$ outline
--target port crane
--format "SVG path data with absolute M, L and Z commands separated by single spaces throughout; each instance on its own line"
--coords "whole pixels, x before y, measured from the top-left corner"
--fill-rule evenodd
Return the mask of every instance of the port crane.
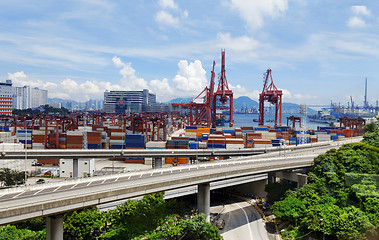
M 229 112 L 229 126 L 232 127 L 233 125 L 233 92 L 229 88 L 225 73 L 225 50 L 222 50 L 221 55 L 221 71 L 217 90 L 214 94 L 213 101 L 213 112 L 212 127 L 216 127 L 217 109 L 224 110 L 228 110 Z
M 232 127 L 233 125 L 233 92 L 229 88 L 226 77 L 225 70 L 225 50 L 222 50 L 221 55 L 221 72 L 219 78 L 218 87 L 215 93 L 215 86 L 215 70 L 214 72 L 215 65 L 215 61 L 213 61 L 213 67 L 211 73 L 211 78 L 209 86 L 210 87 L 206 86 L 203 91 L 194 98 L 190 103 L 180 104 L 172 104 L 172 106 L 179 106 L 189 108 L 189 125 L 204 125 L 208 127 L 216 127 L 219 113 L 217 110 L 228 111 L 229 115 L 229 126 Z
M 264 86 L 262 91 L 263 92 L 259 94 L 259 125 L 264 125 L 264 101 L 267 101 L 272 104 L 275 105 L 275 126 L 281 126 L 282 108 L 282 90 L 277 89 L 277 88 L 274 83 L 272 78 L 271 69 L 268 69 L 266 73 L 265 74 Z M 271 81 L 269 85 L 268 83 L 269 78 Z M 278 121 L 278 116 L 279 118 L 279 124 Z

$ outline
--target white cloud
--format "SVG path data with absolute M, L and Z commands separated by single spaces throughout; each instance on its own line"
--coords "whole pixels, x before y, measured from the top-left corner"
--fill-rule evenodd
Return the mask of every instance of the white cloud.
M 233 91 L 233 98 L 237 98 L 242 96 L 246 96 L 252 99 L 257 100 L 259 99 L 259 94 L 258 90 L 251 91 L 246 89 L 246 88 L 238 84 L 234 86 L 230 84 L 228 84 L 229 89 Z
M 180 94 L 183 94 L 188 96 L 193 95 L 202 91 L 207 84 L 207 80 L 205 76 L 206 72 L 203 68 L 200 60 L 196 60 L 193 62 L 188 64 L 187 60 L 181 60 L 178 64 L 179 69 L 176 75 L 173 80 L 175 89 L 180 90 Z
M 252 51 L 256 49 L 260 46 L 259 42 L 253 38 L 246 36 L 244 36 L 233 38 L 230 33 L 217 33 L 217 38 L 219 47 L 225 48 L 231 51 L 239 51 L 237 52 L 244 51 Z
M 131 67 L 131 63 L 126 63 L 122 62 L 120 58 L 115 56 L 111 59 L 116 67 L 121 68 L 120 73 L 122 76 L 121 82 L 125 87 L 126 89 L 131 90 L 138 90 L 147 89 L 148 85 L 146 81 L 142 78 L 137 77 L 135 73 L 135 70 Z
M 155 20 L 160 24 L 161 24 L 174 27 L 178 27 L 179 22 L 180 22 L 179 18 L 174 17 L 171 13 L 162 10 L 162 11 L 157 12 L 155 16 Z
M 91 99 L 99 99 L 103 98 L 104 91 L 108 89 L 109 90 L 128 90 L 116 84 L 116 85 L 109 82 L 87 81 L 83 83 L 79 83 L 72 79 L 65 79 L 59 83 L 47 82 L 37 79 L 33 79 L 28 76 L 22 71 L 8 74 L 8 78 L 12 80 L 13 86 L 18 87 L 28 86 L 33 87 L 37 87 L 40 89 L 48 90 L 48 98 L 58 98 L 74 100 L 85 101 Z
M 288 7 L 288 0 L 253 0 L 249 1 L 241 0 L 230 0 L 230 4 L 232 8 L 238 11 L 242 19 L 246 22 L 248 26 L 251 30 L 255 30 L 263 26 L 266 18 L 270 18 L 272 19 L 276 18 L 280 16 L 287 11 Z
M 158 3 L 161 8 L 167 8 L 174 9 L 178 9 L 178 7 L 176 3 L 172 0 L 159 0 Z
M 155 21 L 160 25 L 160 27 L 166 26 L 178 28 L 182 23 L 184 19 L 188 18 L 188 11 L 180 9 L 176 3 L 172 0 L 158 0 L 158 4 L 163 10 L 158 11 L 154 16 Z
M 311 101 L 309 100 L 314 100 L 318 98 L 318 97 L 313 95 L 307 94 L 299 94 L 301 93 L 292 94 L 289 90 L 283 89 L 282 88 L 283 96 L 283 100 L 284 102 L 288 102 L 288 100 L 291 100 L 291 102 L 300 103 L 305 103 Z
M 347 23 L 348 26 L 352 28 L 361 28 L 366 26 L 366 22 L 362 19 L 356 16 L 349 18 L 348 22 Z
M 359 15 L 364 15 L 368 16 L 371 15 L 370 9 L 369 11 L 366 6 L 352 6 L 351 9 L 354 14 Z
M 171 100 L 174 94 L 172 87 L 171 87 L 167 78 L 162 79 L 164 80 L 158 80 L 158 79 L 150 81 L 150 87 L 153 92 L 154 93 L 156 94 L 158 99 L 161 101 L 167 101 Z

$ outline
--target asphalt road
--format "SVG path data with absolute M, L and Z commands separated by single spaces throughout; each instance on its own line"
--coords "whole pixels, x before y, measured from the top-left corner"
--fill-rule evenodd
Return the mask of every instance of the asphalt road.
M 265 228 L 265 224 L 259 216 L 254 207 L 244 201 L 237 201 L 224 205 L 224 210 L 219 217 L 225 220 L 225 226 L 220 232 L 224 239 L 227 240 L 243 239 L 244 240 L 269 240 L 268 234 Z

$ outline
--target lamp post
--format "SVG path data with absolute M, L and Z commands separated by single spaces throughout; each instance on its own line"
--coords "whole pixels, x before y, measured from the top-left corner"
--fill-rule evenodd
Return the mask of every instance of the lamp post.
M 320 220 L 322 223 L 323 227 L 325 227 L 324 220 L 325 219 L 320 219 Z M 323 234 L 323 240 L 325 240 L 325 237 L 324 228 L 322 232 Z

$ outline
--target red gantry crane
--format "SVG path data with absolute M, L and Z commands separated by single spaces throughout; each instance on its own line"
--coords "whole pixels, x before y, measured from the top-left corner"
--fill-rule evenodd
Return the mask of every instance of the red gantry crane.
M 212 126 L 211 125 L 212 115 L 212 106 L 214 90 L 214 81 L 215 75 L 214 70 L 215 66 L 215 62 L 213 62 L 213 68 L 211 74 L 210 87 L 206 86 L 202 92 L 190 102 L 190 121 L 191 125 L 199 125 L 204 124 L 208 127 Z M 201 96 L 204 94 L 203 98 Z
M 224 110 L 228 110 L 229 112 L 229 126 L 232 127 L 233 125 L 233 94 L 232 90 L 229 90 L 229 89 L 225 73 L 225 50 L 222 50 L 221 54 L 222 54 L 221 70 L 218 87 L 216 92 L 214 93 L 213 98 L 213 112 L 212 127 L 216 127 L 217 109 Z
M 278 126 L 278 110 L 279 112 L 279 126 L 281 126 L 282 106 L 282 90 L 277 89 L 273 81 L 271 73 L 271 69 L 268 69 L 265 75 L 264 87 L 263 88 L 262 93 L 260 93 L 259 98 L 259 125 L 264 125 L 264 101 L 267 101 L 272 104 L 275 105 L 275 126 Z M 268 80 L 270 76 L 271 83 L 268 86 Z

